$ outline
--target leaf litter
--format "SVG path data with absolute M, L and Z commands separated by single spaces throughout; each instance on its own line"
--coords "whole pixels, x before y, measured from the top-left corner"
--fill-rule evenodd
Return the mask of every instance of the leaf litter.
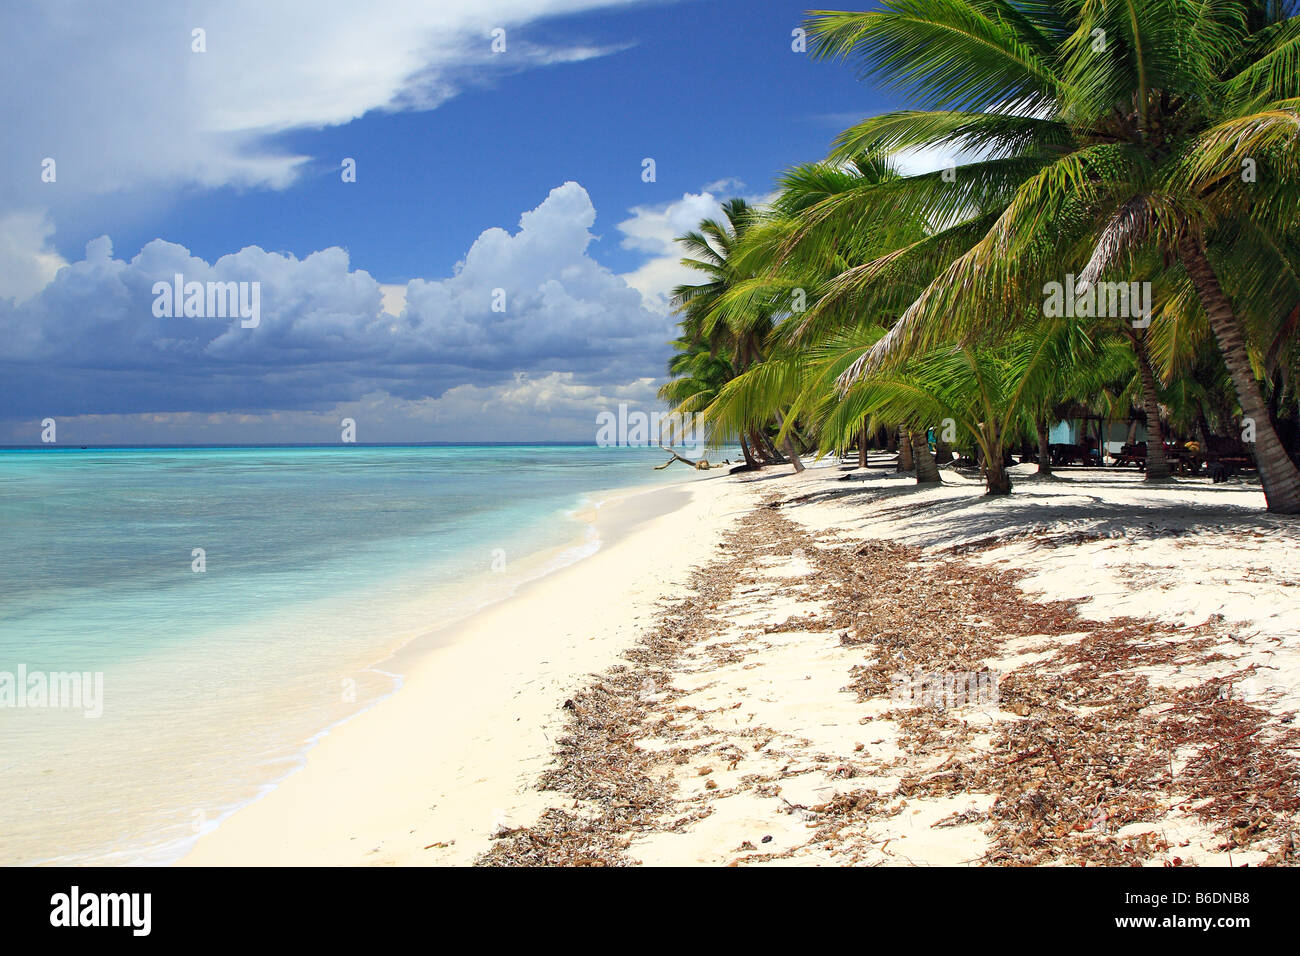
M 976 863 L 987 865 L 1180 865 L 1182 860 L 1164 825 L 1196 819 L 1221 850 L 1262 849 L 1266 865 L 1295 865 L 1294 834 L 1300 809 L 1300 732 L 1289 726 L 1293 718 L 1244 701 L 1234 690 L 1255 668 L 1231 671 L 1230 631 L 1218 617 L 1190 627 L 1137 617 L 1098 622 L 1080 615 L 1078 601 L 1034 601 L 1016 585 L 1026 572 L 972 562 L 963 551 L 935 556 L 892 541 L 851 542 L 811 534 L 781 513 L 782 502 L 773 496 L 726 534 L 713 561 L 692 573 L 689 599 L 666 603 L 624 663 L 594 677 L 567 702 L 568 727 L 537 787 L 557 800 L 534 824 L 500 833 L 478 861 L 482 865 L 634 865 L 633 841 L 650 834 L 683 831 L 713 813 L 718 801 L 746 792 L 804 823 L 806 840 L 777 850 L 760 834 L 730 848 L 733 864 L 769 861 L 819 851 L 837 862 L 882 862 L 881 827 L 918 800 L 983 795 L 988 808 L 954 811 L 931 828 L 978 827 L 987 839 Z M 864 734 L 877 721 L 893 724 L 900 753 L 891 759 L 863 753 L 814 753 L 786 729 L 755 725 L 721 732 L 710 723 L 714 712 L 680 702 L 690 694 L 672 683 L 691 666 L 725 666 L 762 652 L 768 634 L 825 631 L 860 657 L 843 689 L 864 706 Z M 1032 659 L 1000 672 L 994 709 L 893 706 L 890 696 L 898 673 L 997 671 L 1028 643 Z M 815 597 L 822 610 L 764 624 L 728 641 L 717 640 L 760 594 Z M 826 801 L 808 806 L 783 798 L 783 784 L 809 773 L 837 782 Z M 797 552 L 814 574 L 775 580 L 758 569 Z M 740 769 L 748 758 L 756 767 L 732 785 L 697 784 L 715 766 Z M 878 786 L 844 790 L 862 776 Z M 893 791 L 879 792 L 881 778 L 896 780 Z M 1177 683 L 1152 679 L 1174 672 Z

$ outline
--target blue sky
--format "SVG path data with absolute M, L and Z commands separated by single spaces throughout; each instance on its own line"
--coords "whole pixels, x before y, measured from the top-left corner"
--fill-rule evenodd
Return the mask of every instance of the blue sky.
M 7 98 L 1 117 L 13 134 L 0 153 L 0 443 L 35 443 L 44 417 L 56 418 L 60 443 L 334 441 L 342 416 L 356 419 L 361 441 L 591 439 L 597 413 L 621 402 L 652 408 L 672 329 L 665 293 L 683 277 L 670 239 L 732 194 L 761 198 L 783 167 L 821 157 L 844 122 L 898 105 L 840 63 L 817 61 L 790 49 L 806 5 L 775 0 L 485 0 L 465 5 L 422 1 L 371 8 L 344 2 L 142 4 L 108 12 L 92 4 L 63 3 L 0 11 L 0 72 L 27 95 Z M 178 272 L 193 281 L 259 282 L 261 315 L 252 329 L 230 318 L 157 316 L 153 283 Z M 340 161 L 356 160 L 356 182 L 341 181 Z M 490 49 L 495 27 L 505 29 L 505 53 Z M 55 182 L 41 181 L 45 158 L 55 159 Z M 655 160 L 656 182 L 641 178 L 645 157 Z M 195 27 L 203 29 L 204 52 L 192 50 Z M 491 308 L 495 289 L 504 290 L 504 310 Z

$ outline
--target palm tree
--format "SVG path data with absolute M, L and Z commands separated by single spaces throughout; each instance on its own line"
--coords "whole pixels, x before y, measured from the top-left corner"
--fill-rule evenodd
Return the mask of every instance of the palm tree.
M 689 343 L 707 343 L 710 355 L 726 354 L 733 376 L 762 358 L 762 345 L 772 326 L 771 316 L 761 310 L 751 310 L 721 318 L 716 309 L 717 302 L 741 279 L 731 261 L 734 250 L 743 238 L 754 213 L 746 200 L 733 197 L 722 204 L 723 220 L 706 219 L 694 230 L 676 239 L 692 254 L 681 259 L 682 265 L 705 273 L 707 281 L 696 284 L 683 284 L 673 290 L 673 304 L 683 317 L 681 324 L 684 340 Z M 760 458 L 776 458 L 764 453 L 765 440 L 760 429 L 754 428 L 738 434 L 748 465 L 760 468 Z M 791 443 L 787 442 L 787 456 L 798 472 L 804 469 Z
M 1023 325 L 1012 339 L 993 346 L 949 345 L 913 357 L 905 365 L 876 371 L 853 380 L 845 392 L 844 398 L 825 424 L 824 442 L 842 438 L 855 420 L 865 414 L 881 421 L 927 422 L 935 424 L 946 421 L 966 435 L 980 453 L 987 495 L 1010 494 L 1012 482 L 1005 468 L 1006 452 L 1027 433 L 1031 417 L 1047 398 L 1058 393 L 1060 379 L 1099 365 L 1099 347 L 1091 332 L 1078 320 L 1040 320 Z M 924 428 L 910 433 L 924 437 Z
M 819 310 L 817 323 L 808 322 L 804 303 L 820 298 L 824 282 L 891 249 L 919 240 L 926 234 L 926 224 L 897 217 L 872 230 L 840 229 L 836 223 L 810 225 L 808 214 L 824 202 L 851 193 L 867 195 L 879 185 L 899 178 L 896 170 L 880 156 L 863 153 L 840 163 L 811 163 L 791 168 L 780 178 L 780 190 L 770 207 L 752 214 L 742 238 L 731 249 L 730 264 L 737 275 L 746 275 L 714 300 L 710 316 L 732 325 L 758 313 L 773 317 L 764 360 L 739 376 L 707 413 L 720 425 L 735 430 L 787 415 L 790 423 L 806 421 L 815 433 L 820 417 L 811 414 L 809 404 L 835 394 L 834 381 L 824 381 L 825 369 L 840 359 L 819 348 L 829 341 L 832 352 L 844 344 L 843 331 L 852 331 L 847 342 L 861 344 L 864 336 L 879 335 L 893 317 L 862 315 L 855 309 Z M 903 440 L 899 459 L 900 471 L 914 470 L 919 484 L 941 481 L 921 423 L 895 423 Z M 866 420 L 846 446 L 856 441 L 864 458 Z M 788 429 L 781 427 L 779 438 L 783 440 Z
M 897 324 L 851 372 L 859 375 L 894 355 L 922 353 L 945 340 L 965 339 L 1005 324 L 1006 312 L 1036 298 L 1047 281 L 1059 280 L 1061 264 L 1078 263 L 1080 288 L 1090 289 L 1144 263 L 1166 261 L 1191 286 L 1232 380 L 1243 415 L 1256 429 L 1256 458 L 1270 511 L 1300 513 L 1300 474 L 1279 440 L 1252 365 L 1252 344 L 1241 309 L 1261 303 L 1230 296 L 1221 273 L 1231 254 L 1250 257 L 1252 274 L 1282 273 L 1289 262 L 1279 251 L 1294 239 L 1300 195 L 1300 24 L 1292 15 L 1295 3 L 1264 0 L 1083 0 L 1028 2 L 1008 0 L 886 0 L 880 12 L 815 12 L 809 22 L 816 55 L 857 59 L 864 70 L 920 97 L 928 108 L 879 115 L 841 134 L 837 155 L 934 147 L 965 152 L 973 160 L 941 172 L 900 179 L 886 208 L 867 208 L 849 201 L 827 205 L 824 216 L 869 229 L 889 216 L 920 216 L 950 229 L 972 226 L 973 238 L 904 309 Z M 895 261 L 859 270 L 843 289 L 860 303 L 890 296 L 878 280 Z M 1259 241 L 1229 250 L 1227 238 L 1248 229 Z M 933 249 L 919 246 L 902 258 L 942 262 Z M 1245 167 L 1259 172 L 1252 182 L 1241 176 Z
M 677 421 L 684 421 L 687 415 L 697 415 L 713 401 L 727 381 L 734 377 L 734 370 L 729 361 L 713 353 L 703 344 L 680 337 L 672 343 L 674 351 L 668 362 L 668 380 L 658 389 L 658 397 L 668 403 L 671 416 L 678 416 Z M 746 438 L 742 435 L 739 441 L 748 466 L 756 467 L 757 463 Z

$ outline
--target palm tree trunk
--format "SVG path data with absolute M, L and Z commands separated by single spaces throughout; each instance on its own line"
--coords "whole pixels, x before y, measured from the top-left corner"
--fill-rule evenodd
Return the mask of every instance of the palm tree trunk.
M 868 467 L 868 434 L 865 422 L 860 429 L 858 445 L 858 467 L 864 469 Z
M 787 435 L 784 441 L 783 445 L 786 455 L 794 469 L 794 473 L 799 473 L 804 472 L 805 468 L 790 437 Z
M 756 470 L 761 467 L 756 460 L 748 442 L 746 436 L 742 435 L 740 439 L 741 449 L 747 466 Z
M 1172 471 L 1164 448 L 1164 433 L 1160 418 L 1156 381 L 1150 365 L 1144 341 L 1135 334 L 1134 343 L 1142 386 L 1142 395 L 1143 407 L 1146 413 L 1148 434 L 1145 481 L 1158 481 L 1170 479 Z
M 919 429 L 910 432 L 910 441 L 913 461 L 915 465 L 917 484 L 939 484 L 942 480 L 934 457 L 930 450 L 925 430 Z
M 908 431 L 904 429 L 900 429 L 899 433 L 898 450 L 898 466 L 897 470 L 900 472 L 907 472 L 913 470 L 914 465 L 913 462 L 912 445 Z
M 1205 413 L 1203 404 L 1198 412 L 1196 425 L 1198 437 L 1201 445 L 1201 456 L 1207 464 L 1217 461 L 1218 456 L 1212 446 L 1208 423 Z
M 1011 481 L 1005 465 L 1006 454 L 1002 439 L 995 427 L 986 425 L 984 429 L 985 437 L 985 453 L 983 466 L 986 483 L 986 495 L 1005 495 L 1011 493 Z
M 1300 471 L 1290 459 L 1276 432 L 1261 391 L 1250 364 L 1241 326 L 1229 300 L 1223 291 L 1199 238 L 1188 234 L 1179 243 L 1180 259 L 1191 277 L 1215 335 L 1221 353 L 1232 379 L 1243 415 L 1255 428 L 1255 456 L 1269 512 L 1300 514 Z
M 792 465 L 795 473 L 800 473 L 804 471 L 805 467 L 802 462 L 792 439 L 789 431 L 787 431 L 783 441 L 783 448 L 787 457 Z M 784 429 L 784 417 L 777 411 L 776 416 L 777 425 L 779 429 Z
M 1046 418 L 1041 418 L 1036 421 L 1037 441 L 1038 445 L 1037 474 L 1047 476 L 1051 476 L 1050 431 Z
M 986 457 L 985 466 L 986 494 L 990 496 L 1011 494 L 1011 484 L 1010 477 L 1005 468 L 1005 457 L 1002 452 L 997 455 Z

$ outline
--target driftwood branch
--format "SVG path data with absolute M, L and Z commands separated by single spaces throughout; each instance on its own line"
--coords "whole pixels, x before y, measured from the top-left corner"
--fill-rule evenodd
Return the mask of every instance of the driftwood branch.
M 722 467 L 721 465 L 717 466 L 711 465 L 706 458 L 698 461 L 691 460 L 681 455 L 671 448 L 667 447 L 660 443 L 659 447 L 664 451 L 671 456 L 668 461 L 659 466 L 655 466 L 655 470 L 661 470 L 665 469 L 675 462 L 681 462 L 697 470 L 707 470 L 713 467 Z

